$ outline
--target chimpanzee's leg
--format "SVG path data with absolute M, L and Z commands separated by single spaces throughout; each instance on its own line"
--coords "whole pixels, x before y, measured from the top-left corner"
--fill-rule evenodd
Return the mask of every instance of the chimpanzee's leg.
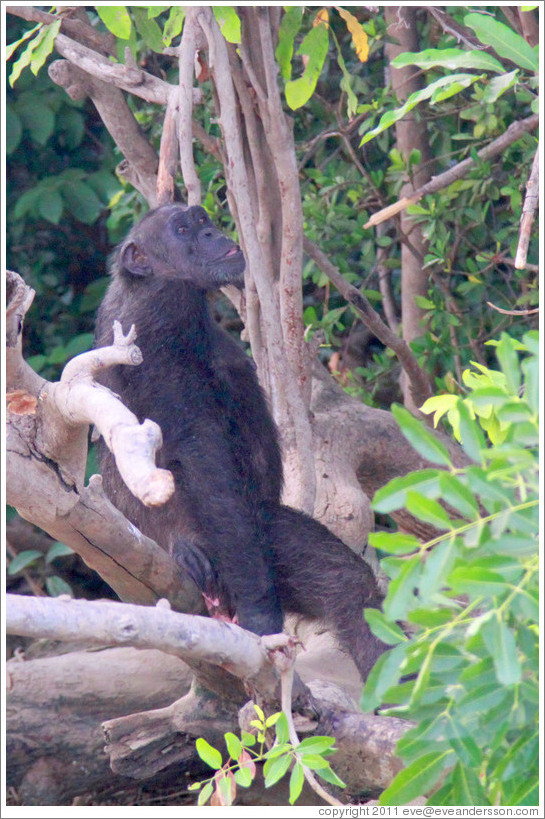
M 378 658 L 388 647 L 372 634 L 362 613 L 365 607 L 381 608 L 382 596 L 371 568 L 324 526 L 306 515 L 287 507 L 270 508 L 269 536 L 275 567 L 275 583 L 284 613 L 291 612 L 318 619 L 326 624 L 337 634 L 340 644 L 351 654 L 364 681 Z

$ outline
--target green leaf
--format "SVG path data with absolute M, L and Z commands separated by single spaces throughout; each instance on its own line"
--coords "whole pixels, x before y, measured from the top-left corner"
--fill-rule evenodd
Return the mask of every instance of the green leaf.
M 288 769 L 290 765 L 292 758 L 290 754 L 286 754 L 272 759 L 267 759 L 263 767 L 263 772 L 265 780 L 265 787 L 269 788 L 282 778 Z
M 519 71 L 516 69 L 511 72 L 502 74 L 491 79 L 487 85 L 482 98 L 482 102 L 485 104 L 492 104 L 504 93 L 512 87 L 517 82 Z
M 253 781 L 252 773 L 249 768 L 245 767 L 244 768 L 240 768 L 234 772 L 234 777 L 237 784 L 243 787 L 250 787 Z
M 251 747 L 255 745 L 257 741 L 255 735 L 245 731 L 241 731 L 241 742 L 243 746 L 247 747 Z
M 450 456 L 446 447 L 432 432 L 427 429 L 406 409 L 394 403 L 391 408 L 393 414 L 403 434 L 420 455 L 432 462 L 447 466 L 451 466 L 451 461 Z
M 301 794 L 305 779 L 302 765 L 300 763 L 296 763 L 291 773 L 289 787 L 289 802 L 292 806 Z
M 496 354 L 502 370 L 505 376 L 507 388 L 514 396 L 518 394 L 521 381 L 521 374 L 518 354 L 512 339 L 504 331 L 501 335 L 500 340 L 496 347 Z
M 224 736 L 228 753 L 231 758 L 237 761 L 239 757 L 243 750 L 242 744 L 240 740 L 236 735 L 231 732 L 227 732 Z
M 287 6 L 283 15 L 279 31 L 277 48 L 275 53 L 276 59 L 280 67 L 281 74 L 284 80 L 289 80 L 291 76 L 291 64 L 293 53 L 294 40 L 301 26 L 303 11 L 302 6 Z
M 418 492 L 408 490 L 407 495 L 406 509 L 412 514 L 422 520 L 441 530 L 453 528 L 453 524 L 447 513 L 438 502 L 430 498 L 426 498 Z
M 22 72 L 31 62 L 34 49 L 40 44 L 41 39 L 43 36 L 43 31 L 40 31 L 33 40 L 29 42 L 26 48 L 20 55 L 17 61 L 13 65 L 9 78 L 9 83 L 12 88 Z
M 198 805 L 201 806 L 205 804 L 209 799 L 212 795 L 214 788 L 213 784 L 211 782 L 207 782 L 204 786 L 199 794 L 198 801 Z
M 16 49 L 24 42 L 34 35 L 40 28 L 43 24 L 38 24 L 31 29 L 26 32 L 21 38 L 14 42 L 6 46 L 5 57 L 7 62 L 11 58 Z
M 466 518 L 473 519 L 479 515 L 479 509 L 477 501 L 470 489 L 454 476 L 446 472 L 439 477 L 443 501 L 455 508 Z
M 381 641 L 388 645 L 395 645 L 407 639 L 402 629 L 395 623 L 390 622 L 379 609 L 367 608 L 364 611 L 364 615 L 374 635 L 378 637 Z
M 30 132 L 30 136 L 35 143 L 41 146 L 45 145 L 52 134 L 55 126 L 55 114 L 47 104 L 38 101 L 34 101 L 27 106 L 19 106 L 19 113 L 26 129 Z
M 103 209 L 103 206 L 93 189 L 86 182 L 80 181 L 71 181 L 63 184 L 63 196 L 73 217 L 85 224 L 93 224 L 98 218 Z
M 317 774 L 320 778 L 329 783 L 335 786 L 343 788 L 347 786 L 329 766 L 328 767 L 317 770 Z
M 37 560 L 43 557 L 43 553 L 37 550 L 23 550 L 16 555 L 10 562 L 6 573 L 11 576 L 23 570 L 34 563 Z
M 433 82 L 425 88 L 412 93 L 405 103 L 399 108 L 386 112 L 381 118 L 378 125 L 372 130 L 367 132 L 363 137 L 360 143 L 360 147 L 388 128 L 404 116 L 421 102 L 432 97 L 441 89 L 447 89 L 451 86 L 455 86 L 456 90 L 460 90 L 469 86 L 479 79 L 478 75 L 462 73 L 464 74 L 455 74 L 448 77 L 443 77 Z
M 408 52 L 400 54 L 391 61 L 391 65 L 395 68 L 399 68 L 412 65 L 418 66 L 422 68 L 428 68 L 439 66 L 446 68 L 450 71 L 469 68 L 499 72 L 503 72 L 504 68 L 498 60 L 482 51 L 466 51 L 454 48 L 448 49 L 430 49 L 417 53 Z
M 414 300 L 418 307 L 425 310 L 435 310 L 436 308 L 435 304 L 429 299 L 423 296 L 415 295 Z
M 218 771 L 222 766 L 222 756 L 219 750 L 210 745 L 204 738 L 200 737 L 196 739 L 196 749 L 199 756 L 208 766 Z
M 95 6 L 96 10 L 100 18 L 108 30 L 117 37 L 123 40 L 128 40 L 131 34 L 132 24 L 131 19 L 125 6 L 114 6 L 110 5 L 108 6 Z
M 488 14 L 471 13 L 464 16 L 464 24 L 473 30 L 481 42 L 492 47 L 500 57 L 506 58 L 517 65 L 534 72 L 539 72 L 539 62 L 537 54 L 525 39 L 506 25 L 498 21 Z
M 418 585 L 422 565 L 420 556 L 417 555 L 404 561 L 400 573 L 389 583 L 388 592 L 383 604 L 383 610 L 386 617 L 393 621 L 403 619 L 408 609 L 418 601 L 415 595 L 415 589 Z
M 493 659 L 497 677 L 500 683 L 507 686 L 521 682 L 521 669 L 517 653 L 517 646 L 513 632 L 498 615 L 489 619 L 480 629 L 485 643 Z
M 408 490 L 417 489 L 420 493 L 430 497 L 437 497 L 440 493 L 439 470 L 428 469 L 414 472 L 402 477 L 392 479 L 386 486 L 379 489 L 375 494 L 373 500 L 373 508 L 378 512 L 389 513 L 405 506 Z
M 305 55 L 309 58 L 303 74 L 299 79 L 287 81 L 285 88 L 286 102 L 293 111 L 305 104 L 313 94 L 327 56 L 329 45 L 329 36 L 327 27 L 321 23 L 311 29 L 304 38 L 296 54 Z
M 451 717 L 448 722 L 447 736 L 450 744 L 464 766 L 480 767 L 483 756 L 481 750 L 472 736 L 467 733 L 467 730 L 462 723 L 457 722 Z
M 20 143 L 22 136 L 22 124 L 19 116 L 11 105 L 7 104 L 6 107 L 6 152 L 8 156 L 16 150 Z
M 75 554 L 74 553 L 74 550 L 68 546 L 63 543 L 59 542 L 55 542 L 49 549 L 45 557 L 45 562 L 48 564 L 52 562 L 56 558 Z
M 297 753 L 322 753 L 333 747 L 336 738 L 327 736 L 314 736 L 303 739 L 296 748 Z
M 253 707 L 260 720 L 263 725 L 265 722 L 265 714 L 261 707 L 255 703 L 254 703 Z
M 363 712 L 371 712 L 381 705 L 386 691 L 397 682 L 401 673 L 400 667 L 406 655 L 408 645 L 404 642 L 385 652 L 380 656 L 371 671 L 365 684 L 360 705 Z
M 267 728 L 271 727 L 275 725 L 279 719 L 282 713 L 283 712 L 276 712 L 268 717 L 265 722 L 265 727 Z
M 459 594 L 467 594 L 472 598 L 481 596 L 486 597 L 491 597 L 503 593 L 508 589 L 508 585 L 498 573 L 482 569 L 476 566 L 458 566 L 450 572 L 447 579 L 454 593 Z
M 409 765 L 397 775 L 393 781 L 382 793 L 379 798 L 379 805 L 408 805 L 413 799 L 430 791 L 444 769 L 450 762 L 454 752 L 450 751 L 436 752 L 423 755 Z
M 146 45 L 155 52 L 161 53 L 164 48 L 162 31 L 154 19 L 150 19 L 145 7 L 133 5 L 131 9 L 138 32 L 142 37 Z
M 38 211 L 41 216 L 52 224 L 58 224 L 62 215 L 64 206 L 62 197 L 57 190 L 51 190 L 49 191 L 44 191 L 38 200 Z
M 161 14 L 167 11 L 172 7 L 168 6 L 148 6 L 148 16 L 150 19 L 155 18 Z
M 69 584 L 61 578 L 55 575 L 46 578 L 45 584 L 48 594 L 52 597 L 63 595 L 68 595 L 72 598 L 74 596 L 71 588 Z
M 30 66 L 32 73 L 36 76 L 48 57 L 53 51 L 55 40 L 61 25 L 60 19 L 44 27 L 43 31 L 40 35 L 38 44 L 33 51 Z
M 423 604 L 438 590 L 446 586 L 446 578 L 453 564 L 455 557 L 455 552 L 450 542 L 444 542 L 435 546 L 428 555 L 422 570 L 419 585 L 419 596 Z
M 457 408 L 459 415 L 459 425 L 460 441 L 464 450 L 470 459 L 478 463 L 482 462 L 482 453 L 486 447 L 484 436 L 478 424 L 472 417 L 469 409 L 461 398 L 457 401 Z
M 321 770 L 329 767 L 329 763 L 323 756 L 316 754 L 303 754 L 301 758 L 301 763 L 306 767 L 313 770 Z
M 180 34 L 182 30 L 185 17 L 185 8 L 178 6 L 171 6 L 169 16 L 165 24 L 163 31 L 163 42 L 168 48 L 171 44 L 172 40 Z
M 369 534 L 369 545 L 377 549 L 393 554 L 408 554 L 419 550 L 420 546 L 420 541 L 413 535 L 406 534 L 399 532 L 374 532 Z
M 211 7 L 222 34 L 229 43 L 241 43 L 241 25 L 240 20 L 234 8 L 229 6 L 223 6 L 219 7 Z
M 453 773 L 453 790 L 454 804 L 462 806 L 466 806 L 489 805 L 490 803 L 475 771 L 471 768 L 458 762 L 455 767 Z
M 279 744 L 285 743 L 289 741 L 289 730 L 288 721 L 285 713 L 282 712 L 281 715 L 276 723 L 275 729 L 276 731 L 276 739 Z
M 523 781 L 522 781 L 511 796 L 509 804 L 513 806 L 537 806 L 539 803 L 539 781 L 537 776 L 532 776 Z

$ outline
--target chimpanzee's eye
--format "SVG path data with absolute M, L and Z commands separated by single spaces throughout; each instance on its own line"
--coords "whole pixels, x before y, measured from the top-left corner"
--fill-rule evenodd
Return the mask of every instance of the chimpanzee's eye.
M 204 215 L 199 218 L 199 224 L 204 224 L 208 221 L 207 216 Z
M 183 225 L 182 225 L 178 227 L 176 232 L 179 234 L 185 234 L 187 231 L 187 227 Z

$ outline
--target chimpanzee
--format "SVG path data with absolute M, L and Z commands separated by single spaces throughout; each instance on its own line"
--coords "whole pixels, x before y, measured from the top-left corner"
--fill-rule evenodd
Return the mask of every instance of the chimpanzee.
M 241 249 L 214 226 L 203 208 L 170 203 L 149 212 L 132 230 L 113 256 L 112 279 L 97 316 L 96 347 L 113 343 L 112 321 L 119 320 L 125 333 L 134 323 L 144 363 L 136 367 L 120 365 L 105 371 L 101 379 L 141 421 L 148 417 L 160 425 L 164 440 L 156 462 L 173 473 L 176 487 L 172 498 L 162 507 L 146 508 L 124 485 L 110 452 L 102 445 L 101 461 L 105 490 L 112 501 L 140 530 L 172 553 L 182 569 L 189 572 L 205 596 L 219 594 L 223 604 L 241 626 L 261 635 L 281 632 L 284 613 L 292 612 L 321 620 L 332 628 L 353 657 L 364 680 L 385 646 L 372 635 L 363 617 L 363 607 L 380 607 L 382 598 L 370 567 L 320 523 L 293 509 L 281 505 L 282 465 L 277 431 L 256 376 L 254 364 L 241 347 L 210 317 L 206 292 L 230 284 L 242 287 L 245 262 Z

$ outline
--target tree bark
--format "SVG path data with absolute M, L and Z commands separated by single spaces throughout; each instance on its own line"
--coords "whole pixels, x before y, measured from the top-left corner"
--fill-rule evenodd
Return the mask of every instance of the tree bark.
M 401 291 L 402 335 L 407 344 L 424 333 L 423 323 L 425 312 L 416 302 L 417 296 L 427 296 L 428 286 L 428 276 L 422 267 L 427 245 L 421 229 L 404 211 L 400 221 L 401 233 L 411 241 L 401 243 Z M 402 187 L 401 196 L 410 196 L 411 192 L 428 181 L 430 174 L 430 152 L 426 124 L 413 111 L 395 124 L 396 144 L 404 160 L 408 162 L 411 152 L 416 149 L 421 153 L 420 164 L 414 168 L 411 180 Z M 384 10 L 388 36 L 395 41 L 386 43 L 385 52 L 390 64 L 397 55 L 404 52 L 417 52 L 419 48 L 416 24 L 417 9 L 413 7 L 388 6 Z M 392 86 L 400 103 L 404 102 L 410 95 L 422 87 L 414 67 L 395 69 L 390 66 Z M 420 405 L 413 397 L 408 378 L 404 375 L 401 381 L 405 405 L 414 410 Z

